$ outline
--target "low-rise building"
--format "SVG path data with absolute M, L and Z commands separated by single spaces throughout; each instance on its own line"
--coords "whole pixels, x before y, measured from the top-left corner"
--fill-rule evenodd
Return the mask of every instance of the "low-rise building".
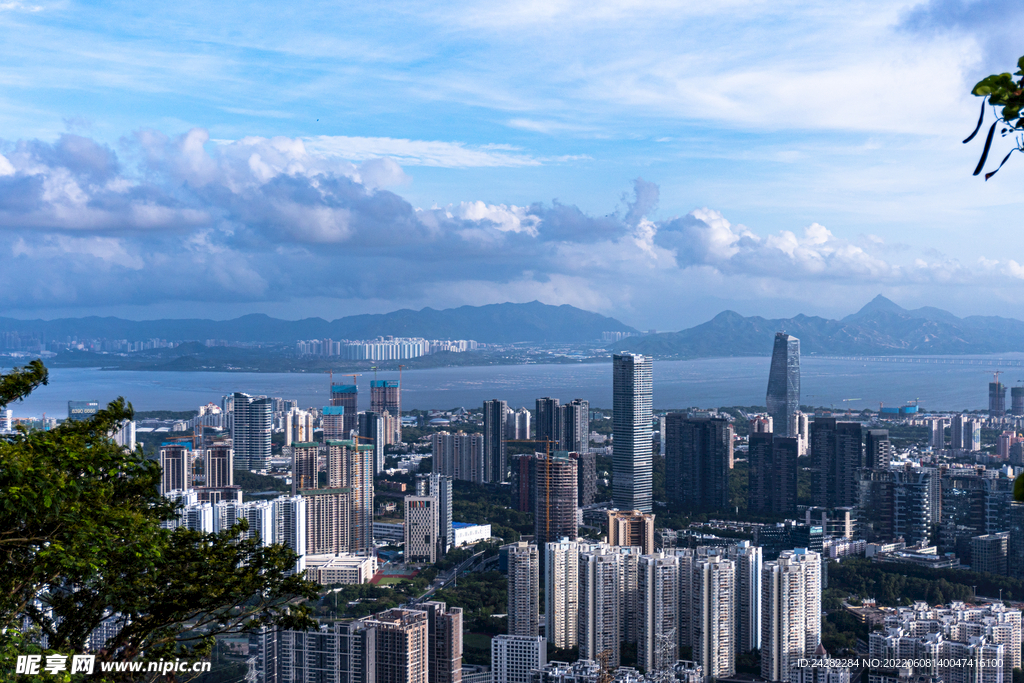
M 305 555 L 306 578 L 322 585 L 347 584 L 357 584 L 368 583 L 377 571 L 377 563 L 374 554 L 363 555 L 359 554 L 340 553 L 336 554 Z
M 452 527 L 454 534 L 454 547 L 474 544 L 478 542 L 486 540 L 491 537 L 491 524 L 478 525 L 458 522 L 452 522 Z

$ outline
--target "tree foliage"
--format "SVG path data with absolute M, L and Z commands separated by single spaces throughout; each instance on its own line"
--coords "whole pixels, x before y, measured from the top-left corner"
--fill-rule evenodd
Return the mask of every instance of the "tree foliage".
M 165 658 L 200 659 L 208 657 L 216 634 L 272 623 L 304 627 L 312 624 L 304 601 L 319 594 L 315 585 L 291 574 L 297 557 L 287 548 L 246 538 L 245 522 L 218 534 L 163 529 L 161 523 L 178 516 L 174 505 L 159 495 L 160 464 L 113 444 L 109 435 L 134 414 L 130 405 L 120 397 L 87 421 L 67 421 L 51 431 L 20 431 L 0 442 L 0 633 L 0 671 L 14 671 L 13 657 L 33 639 L 46 643 L 46 652 L 69 654 L 85 652 L 91 632 L 106 618 L 115 615 L 122 629 L 97 656 L 99 662 Z M 0 378 L 0 400 L 5 404 L 23 397 L 47 380 L 45 368 L 38 361 Z
M 976 128 L 969 137 L 964 140 L 965 144 L 971 141 L 981 129 L 984 122 L 986 103 L 992 107 L 995 118 L 988 131 L 981 156 L 973 175 L 978 176 L 985 166 L 997 128 L 1001 137 L 1012 137 L 1015 145 L 1006 155 L 996 169 L 985 174 L 985 180 L 991 178 L 1006 162 L 1014 151 L 1024 150 L 1024 120 L 1021 115 L 1024 104 L 1024 55 L 1018 61 L 1018 69 L 1013 76 L 1009 73 L 995 74 L 988 76 L 977 83 L 972 90 L 972 94 L 983 98 L 980 114 Z M 1001 112 L 994 111 L 1001 106 Z M 1015 81 L 1014 75 L 1020 77 Z

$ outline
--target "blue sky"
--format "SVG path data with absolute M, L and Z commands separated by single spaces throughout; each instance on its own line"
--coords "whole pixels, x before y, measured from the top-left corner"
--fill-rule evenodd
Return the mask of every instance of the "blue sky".
M 100 314 L 130 317 L 230 317 L 255 311 L 290 318 L 526 300 L 576 304 L 643 328 L 674 329 L 702 322 L 724 308 L 762 315 L 845 315 L 881 292 L 905 306 L 936 305 L 956 312 L 1024 316 L 1024 262 L 1019 229 L 1024 159 L 1015 159 L 987 184 L 971 175 L 981 144 L 961 145 L 978 113 L 969 87 L 987 72 L 1009 70 L 1024 51 L 1020 3 L 953 0 L 830 3 L 730 0 L 720 2 L 308 3 L 292 6 L 257 3 L 91 3 L 0 0 L 0 252 L 0 314 L 16 317 Z

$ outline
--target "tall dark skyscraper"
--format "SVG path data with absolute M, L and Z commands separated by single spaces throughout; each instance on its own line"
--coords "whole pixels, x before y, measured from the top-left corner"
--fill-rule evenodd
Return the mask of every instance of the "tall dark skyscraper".
M 652 359 L 648 356 L 627 353 L 613 355 L 613 503 L 619 510 L 652 512 L 652 483 L 653 467 L 652 444 Z
M 498 483 L 506 481 L 508 472 L 507 453 L 507 445 L 505 440 L 507 413 L 507 402 L 495 399 L 483 402 L 484 424 L 484 481 L 488 483 Z
M 559 399 L 546 397 L 536 399 L 535 418 L 535 432 L 537 441 L 550 441 L 546 449 L 551 452 L 560 450 L 561 430 L 561 424 L 560 419 L 561 415 Z M 544 451 L 546 445 L 540 444 L 537 449 Z
M 797 487 L 799 442 L 797 438 L 777 437 L 771 432 L 750 433 L 749 440 L 749 459 L 748 512 L 759 513 L 792 514 L 796 512 L 797 502 Z
M 771 363 L 766 400 L 767 409 L 773 420 L 774 433 L 779 436 L 793 437 L 798 435 L 790 433 L 791 416 L 799 409 L 800 393 L 800 343 L 798 339 L 783 332 L 776 333 Z
M 668 498 L 691 510 L 702 511 L 721 510 L 728 508 L 729 485 L 728 480 L 732 449 L 733 430 L 729 422 L 723 419 L 690 418 L 684 413 L 671 413 L 667 416 L 666 437 L 666 485 Z
M 865 459 L 867 467 L 873 469 L 884 469 L 889 467 L 892 459 L 892 447 L 889 437 L 888 429 L 868 429 L 865 433 Z
M 862 424 L 854 422 L 837 422 L 835 418 L 818 417 L 813 420 L 810 430 L 810 447 L 812 462 L 812 500 L 816 507 L 851 507 L 858 505 L 858 470 L 864 467 L 862 440 Z
M 1006 413 L 1006 386 L 999 382 L 989 382 L 989 413 L 990 417 L 1003 417 Z
M 1021 386 L 1011 387 L 1011 407 L 1010 414 L 1016 416 L 1024 416 L 1024 387 Z
M 254 397 L 237 391 L 233 396 L 233 412 L 232 433 L 235 468 L 251 470 L 262 470 L 267 468 L 271 454 L 271 438 L 273 422 L 273 399 L 265 397 Z
M 357 385 L 337 384 L 332 383 L 331 388 L 330 407 L 341 407 L 345 410 L 342 417 L 343 427 L 343 438 L 348 439 L 353 431 L 358 429 L 358 390 Z
M 561 427 L 560 450 L 581 453 L 589 453 L 590 448 L 589 443 L 590 422 L 589 415 L 589 401 L 582 399 L 574 399 L 573 401 L 560 407 L 560 419 Z

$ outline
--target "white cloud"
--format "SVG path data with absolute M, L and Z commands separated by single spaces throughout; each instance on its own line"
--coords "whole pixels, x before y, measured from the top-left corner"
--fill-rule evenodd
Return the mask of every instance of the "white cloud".
M 324 155 L 355 161 L 360 161 L 380 157 L 390 157 L 402 165 L 456 168 L 538 166 L 542 161 L 525 154 L 475 147 L 459 142 L 429 141 L 376 137 L 320 136 L 304 138 L 308 149 Z

